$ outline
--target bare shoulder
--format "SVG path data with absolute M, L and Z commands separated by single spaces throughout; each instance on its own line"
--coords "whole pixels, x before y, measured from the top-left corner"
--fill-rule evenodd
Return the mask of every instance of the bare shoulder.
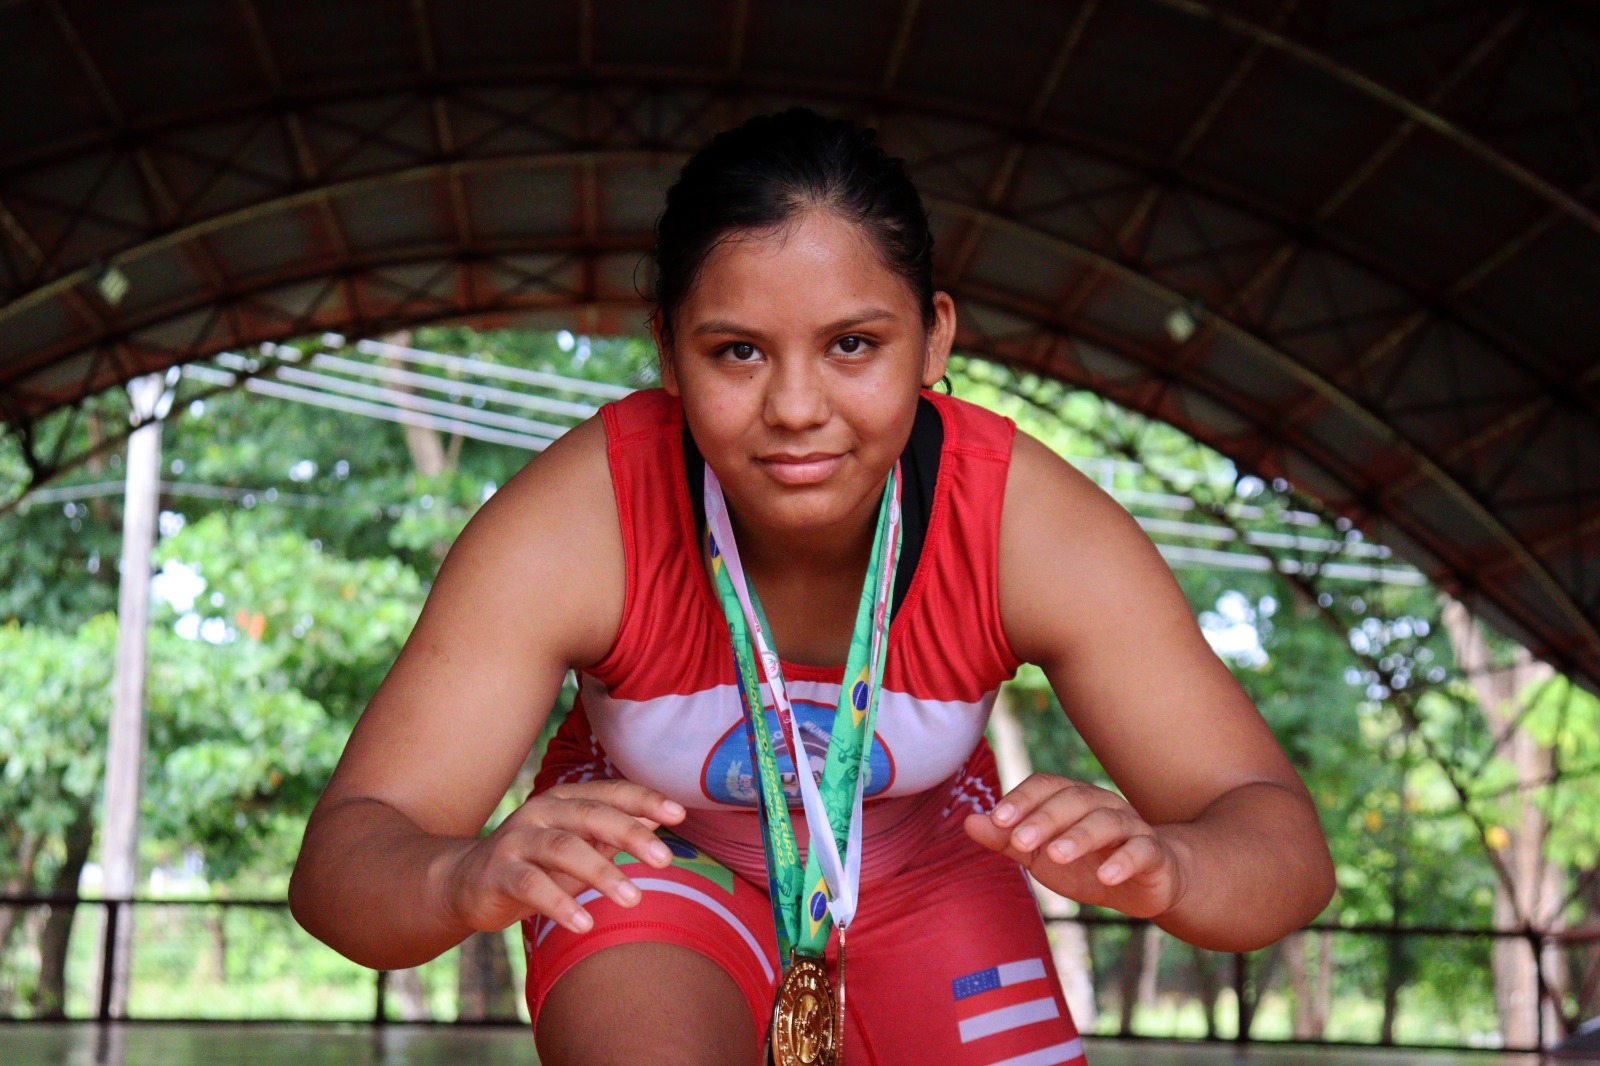
M 1035 439 L 1018 432 L 1007 482 L 1001 533 L 1000 578 L 1002 624 L 1017 655 L 1043 668 L 1064 710 L 1128 800 L 1151 823 L 1190 819 L 1224 791 L 1245 781 L 1268 780 L 1304 790 L 1256 708 L 1204 636 L 1176 576 L 1134 517 L 1091 479 Z
M 478 831 L 503 795 L 535 743 L 568 669 L 592 664 L 606 653 L 620 625 L 625 580 L 622 541 L 611 488 L 603 423 L 596 417 L 570 431 L 515 475 L 479 509 L 448 552 L 411 634 L 358 722 L 318 809 L 350 797 L 378 799 L 401 811 L 429 832 L 461 836 Z
M 610 647 L 621 619 L 625 577 L 622 537 L 607 458 L 607 438 L 598 414 L 570 430 L 527 464 L 483 505 L 452 547 L 440 571 L 435 594 L 452 595 L 458 590 L 477 598 L 487 595 L 509 598 L 518 610 L 538 611 L 546 623 L 557 622 L 558 651 L 568 666 L 587 666 L 601 658 Z
M 1143 594 L 1141 610 L 1165 610 L 1169 621 L 1194 623 L 1179 587 L 1158 551 L 1131 514 L 1099 485 L 1036 438 L 1020 430 L 1016 434 L 1005 493 L 1001 532 L 1000 567 L 1002 620 L 1014 650 L 1027 661 L 1047 665 L 1081 643 L 1105 620 L 1106 612 L 1124 609 L 1132 595 Z

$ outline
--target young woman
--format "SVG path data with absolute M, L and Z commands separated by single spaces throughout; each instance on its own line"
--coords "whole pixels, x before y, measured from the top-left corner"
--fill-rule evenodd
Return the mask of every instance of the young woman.
M 795 108 L 723 133 L 686 164 L 658 224 L 654 329 L 664 384 L 608 406 L 530 463 L 479 511 L 446 558 L 416 628 L 362 718 L 309 824 L 289 896 L 300 924 L 344 955 L 376 969 L 417 966 L 479 931 L 524 922 L 529 998 L 542 1063 L 755 1063 L 783 973 L 762 833 L 778 812 L 759 810 L 765 728 L 802 858 L 809 836 L 790 744 L 818 771 L 851 706 L 875 708 L 861 744 L 858 902 L 849 923 L 842 1047 L 850 1063 L 1077 1064 L 1083 1055 L 1022 868 L 1061 895 L 1148 919 L 1192 944 L 1223 951 L 1261 948 L 1317 916 L 1333 893 L 1332 867 L 1313 804 L 1256 710 L 1204 639 L 1172 574 L 1132 518 L 1097 486 L 1007 420 L 937 392 L 955 331 L 955 305 L 932 285 L 932 240 L 917 192 L 869 132 Z M 1121 793 L 1039 773 L 1002 797 L 982 731 L 999 685 L 1024 661 L 1037 663 Z M 569 668 L 580 677 L 580 702 L 551 745 L 533 795 L 491 834 L 478 834 L 532 747 Z M 776 657 L 756 684 L 735 651 L 757 622 Z M 847 661 L 875 627 L 886 651 L 840 696 Z M 814 935 L 841 893 L 832 880 L 794 927 Z M 764 614 L 741 615 L 737 577 Z M 754 730 L 741 692 L 764 695 Z M 823 963 L 838 981 L 836 935 Z

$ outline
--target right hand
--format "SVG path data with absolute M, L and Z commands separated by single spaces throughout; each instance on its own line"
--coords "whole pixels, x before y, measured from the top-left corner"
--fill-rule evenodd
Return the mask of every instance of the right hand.
M 621 850 L 658 869 L 672 864 L 671 852 L 652 832 L 658 825 L 679 823 L 685 815 L 683 807 L 656 791 L 633 782 L 617 779 L 558 785 L 528 799 L 490 834 L 455 855 L 444 876 L 444 893 L 450 911 L 473 930 L 498 931 L 532 914 L 544 915 L 577 934 L 592 928 L 593 919 L 573 898 L 591 886 L 625 908 L 639 903 L 640 891 L 612 860 Z

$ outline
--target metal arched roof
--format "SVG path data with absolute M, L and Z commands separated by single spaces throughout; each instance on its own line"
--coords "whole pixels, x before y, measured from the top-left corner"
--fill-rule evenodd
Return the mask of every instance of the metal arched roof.
M 666 185 L 689 150 L 745 115 L 798 101 L 878 126 L 890 150 L 908 159 L 937 224 L 940 283 L 958 297 L 964 349 L 1054 376 L 1181 427 L 1259 475 L 1286 477 L 1346 515 L 1541 657 L 1600 686 L 1600 27 L 1577 6 L 1490 3 L 1168 0 L 671 1 L 381 0 L 0 0 L 0 416 L 14 428 L 137 374 L 249 344 L 331 329 L 359 335 L 440 319 L 555 318 L 593 332 L 639 328 L 635 274 Z M 96 283 L 111 266 L 130 282 L 121 302 L 107 303 Z M 1188 336 L 1167 324 L 1183 308 L 1197 325 Z

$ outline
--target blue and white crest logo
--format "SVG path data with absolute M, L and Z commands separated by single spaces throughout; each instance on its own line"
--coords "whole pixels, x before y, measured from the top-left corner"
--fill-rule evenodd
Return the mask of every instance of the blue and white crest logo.
M 749 744 L 742 719 L 717 743 L 708 756 L 702 774 L 702 790 L 709 798 L 717 802 L 752 807 L 756 805 L 756 783 L 750 762 Z M 824 766 L 835 707 L 795 699 L 793 710 L 813 773 L 819 776 Z M 775 710 L 768 706 L 763 716 L 770 734 L 784 794 L 792 807 L 801 803 L 798 781 Z M 874 734 L 865 771 L 863 795 L 869 797 L 881 793 L 889 787 L 893 778 L 893 762 L 880 737 Z

